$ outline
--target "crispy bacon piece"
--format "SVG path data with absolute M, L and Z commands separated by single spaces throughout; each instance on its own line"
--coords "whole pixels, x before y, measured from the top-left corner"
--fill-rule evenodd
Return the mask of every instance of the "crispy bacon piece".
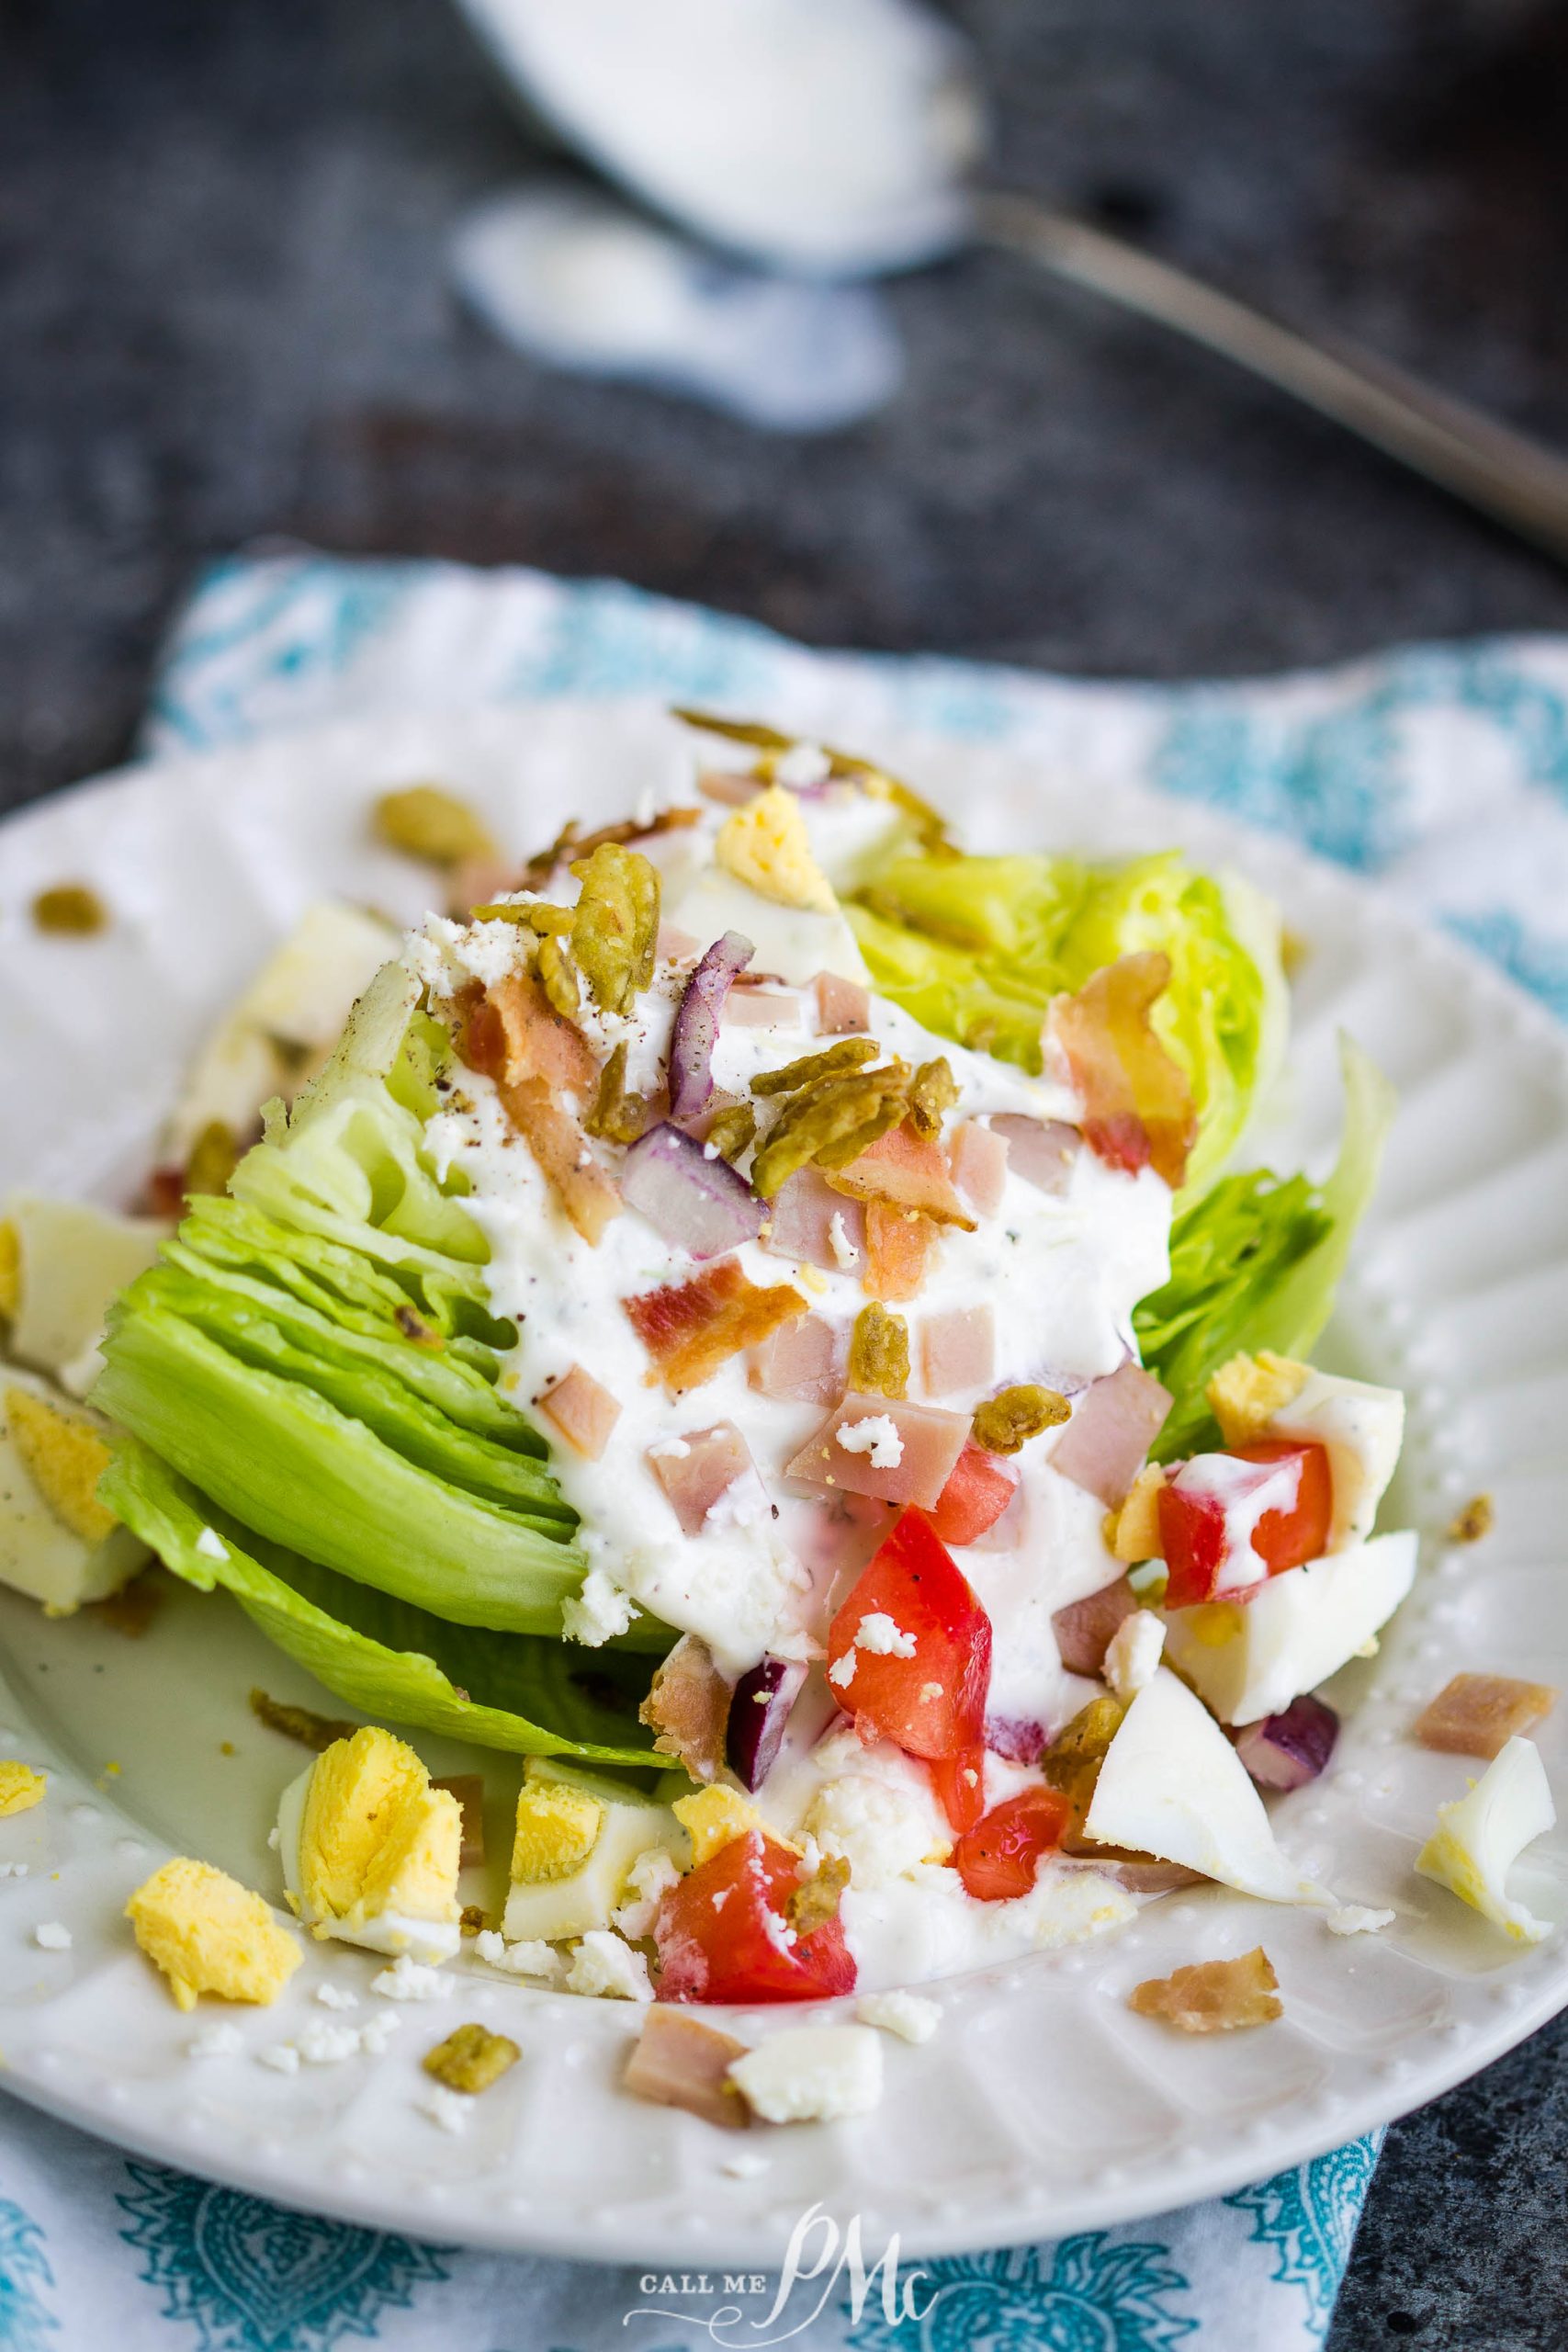
M 575 1230 L 592 1246 L 623 1206 L 617 1187 L 594 1158 L 581 1123 L 560 1098 L 567 1090 L 581 1098 L 592 1088 L 596 1074 L 592 1055 L 577 1029 L 555 1012 L 532 975 L 514 972 L 485 990 L 471 989 L 460 1000 L 457 1043 L 462 1060 L 495 1081 L 505 1113 L 523 1137 Z
M 868 1296 L 886 1304 L 905 1303 L 916 1297 L 923 1286 L 939 1238 L 939 1227 L 924 1216 L 872 1200 L 865 1204 L 865 1264 L 861 1285 Z
M 1552 1687 L 1515 1679 L 1483 1674 L 1461 1673 L 1452 1678 L 1428 1704 L 1413 1726 L 1413 1737 L 1430 1749 L 1494 1759 L 1511 1737 L 1524 1734 L 1551 1711 L 1559 1694 Z
M 1156 1035 L 1150 1021 L 1151 1010 L 1170 979 L 1170 962 L 1163 953 L 1145 951 L 1122 958 L 1095 973 L 1077 995 L 1055 1000 L 1050 1016 L 1049 1032 L 1066 1057 L 1073 1084 L 1086 1104 L 1085 1139 L 1100 1159 L 1131 1173 L 1149 1165 L 1173 1190 L 1181 1184 L 1198 1126 L 1191 1090 L 1185 1073 Z
M 788 1283 L 762 1288 L 751 1283 L 732 1258 L 708 1267 L 688 1283 L 669 1285 L 623 1301 L 625 1310 L 657 1366 L 648 1377 L 649 1385 L 660 1378 L 671 1396 L 702 1385 L 733 1354 L 761 1343 L 782 1326 L 808 1311 L 806 1299 Z
M 1122 1621 L 1141 1605 L 1128 1579 L 1123 1576 L 1080 1600 L 1054 1612 L 1052 1623 L 1062 1664 L 1070 1672 L 1087 1675 L 1100 1674 L 1107 1646 Z
M 683 1635 L 656 1670 L 649 1693 L 638 1708 L 639 1720 L 655 1732 L 654 1747 L 658 1753 L 676 1757 L 698 1780 L 712 1781 L 723 1763 L 731 1690 L 718 1671 L 706 1645 L 694 1635 Z
M 1157 2018 L 1186 2033 L 1206 2034 L 1252 2027 L 1275 2020 L 1282 2014 L 1276 1973 L 1260 1946 L 1235 1959 L 1209 1961 L 1179 1968 L 1168 1978 L 1148 1980 L 1138 1984 L 1128 1996 L 1128 2007 L 1139 2014 Z
M 992 1378 L 995 1360 L 995 1318 L 991 1304 L 984 1303 L 924 1317 L 919 1328 L 923 1382 L 928 1395 L 942 1396 L 988 1385 Z
M 623 2075 L 623 2086 L 631 2095 L 654 2103 L 681 2109 L 721 2128 L 742 2129 L 750 2123 L 750 2111 L 728 2080 L 728 2067 L 745 2052 L 746 2045 L 668 2002 L 656 2002 L 646 2010 L 642 2031 Z
M 1010 1151 L 1005 1138 L 993 1128 L 972 1120 L 961 1123 L 953 1133 L 950 1148 L 950 1163 L 955 1185 L 980 1215 L 993 1215 L 1000 1205 L 1004 1194 Z
M 951 1224 L 969 1232 L 976 1227 L 954 1186 L 944 1154 L 934 1140 L 915 1135 L 906 1123 L 889 1130 L 829 1180 L 834 1190 L 870 1203 L 883 1203 L 905 1211 L 917 1211 L 939 1224 Z
M 622 1410 L 617 1399 L 581 1366 L 574 1363 L 564 1376 L 543 1392 L 536 1400 L 537 1407 L 572 1447 L 587 1460 L 600 1460 Z
M 687 1432 L 678 1442 L 685 1450 L 682 1453 L 651 1448 L 645 1458 L 687 1536 L 700 1534 L 710 1510 L 739 1477 L 756 1476 L 754 1463 L 746 1440 L 731 1422 L 723 1421 L 706 1430 Z

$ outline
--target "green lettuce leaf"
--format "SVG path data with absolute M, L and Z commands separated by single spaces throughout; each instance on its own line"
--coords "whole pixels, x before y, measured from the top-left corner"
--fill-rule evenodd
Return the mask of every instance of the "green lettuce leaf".
M 1153 1452 L 1156 1459 L 1171 1460 L 1221 1442 L 1203 1392 L 1209 1378 L 1235 1353 L 1267 1349 L 1289 1357 L 1307 1357 L 1327 1321 L 1358 1225 L 1374 1189 L 1394 1104 L 1393 1090 L 1366 1055 L 1348 1038 L 1340 1039 L 1346 1104 L 1341 1147 L 1336 1168 L 1320 1188 L 1300 1174 L 1282 1181 L 1264 1170 L 1231 1174 L 1178 1213 L 1172 1227 L 1169 1280 L 1136 1307 L 1133 1320 L 1144 1363 L 1160 1378 L 1177 1401 Z
M 132 1440 L 121 1443 L 101 1486 L 106 1500 L 181 1579 L 203 1591 L 228 1590 L 264 1633 L 339 1698 L 378 1719 L 519 1754 L 565 1754 L 605 1764 L 668 1767 L 650 1754 L 650 1736 L 637 1724 L 637 1708 L 649 1680 L 649 1660 L 612 1652 L 590 1654 L 555 1641 L 521 1634 L 474 1634 L 311 1565 L 258 1538 L 176 1474 L 151 1450 Z M 221 1538 L 225 1555 L 199 1547 L 208 1529 Z
M 849 912 L 876 987 L 936 1032 L 1038 1073 L 1042 1025 L 1052 995 L 1079 989 L 1095 971 L 1130 953 L 1157 949 L 1169 956 L 1173 976 L 1152 1016 L 1156 1032 L 1190 1078 L 1199 1117 L 1199 1136 L 1190 1161 L 1184 1197 L 1191 1198 L 1213 1180 L 1238 1141 L 1254 1102 L 1277 1070 L 1284 1047 L 1287 1010 L 1277 915 L 1270 903 L 1241 876 L 1197 874 L 1176 851 L 1108 864 L 1043 855 L 906 857 L 891 863 Z

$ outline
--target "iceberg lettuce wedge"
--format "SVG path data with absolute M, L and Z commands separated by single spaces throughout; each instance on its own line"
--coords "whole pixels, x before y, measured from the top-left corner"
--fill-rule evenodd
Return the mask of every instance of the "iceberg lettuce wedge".
M 637 1722 L 637 1706 L 649 1681 L 649 1661 L 607 1652 L 592 1657 L 555 1641 L 521 1634 L 476 1634 L 274 1548 L 242 1526 L 139 1442 L 121 1444 L 104 1482 L 105 1498 L 184 1581 L 204 1591 L 227 1590 L 265 1634 L 341 1700 L 377 1718 L 519 1754 L 566 1754 L 599 1763 L 667 1768 Z M 209 1529 L 224 1547 L 217 1557 Z

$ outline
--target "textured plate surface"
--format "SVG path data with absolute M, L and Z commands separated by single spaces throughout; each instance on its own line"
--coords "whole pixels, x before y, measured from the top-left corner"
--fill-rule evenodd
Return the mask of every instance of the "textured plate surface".
M 1383 1062 L 1403 1097 L 1382 1188 L 1329 1340 L 1336 1363 L 1407 1388 L 1411 1433 L 1388 1521 L 1422 1529 L 1423 1575 L 1374 1662 L 1349 1668 L 1331 1693 L 1348 1717 L 1331 1774 L 1279 1806 L 1282 1842 L 1345 1900 L 1398 1908 L 1384 1935 L 1337 1939 L 1316 1919 L 1213 1890 L 1164 1901 L 1117 1938 L 944 1983 L 941 2032 L 920 2050 L 889 2042 L 886 2104 L 860 2122 L 771 2133 L 764 2174 L 728 2177 L 729 2137 L 622 2098 L 615 2082 L 637 2019 L 629 2007 L 531 1992 L 463 1962 L 453 2001 L 408 2007 L 389 2055 L 279 2075 L 254 2056 L 324 2017 L 311 1995 L 329 1973 L 371 2007 L 368 1958 L 316 1947 L 275 2009 L 178 2015 L 130 1942 L 121 1906 L 156 1858 L 189 1849 L 275 1890 L 265 1830 L 302 1754 L 249 1716 L 248 1687 L 326 1703 L 227 1603 L 175 1591 L 139 1642 L 88 1615 L 60 1624 L 0 1594 L 1 1750 L 50 1769 L 47 1803 L 0 1826 L 0 1860 L 29 1866 L 0 1885 L 0 2035 L 9 2087 L 116 2141 L 282 2199 L 425 2236 L 612 2258 L 769 2262 L 810 2202 L 931 2253 L 1105 2225 L 1251 2182 L 1396 2115 L 1472 2072 L 1568 2002 L 1564 1935 L 1523 1954 L 1410 1868 L 1438 1804 L 1464 1787 L 1464 1760 L 1426 1754 L 1404 1736 L 1419 1704 L 1461 1666 L 1568 1681 L 1568 1598 L 1559 1557 L 1568 1495 L 1568 1049 L 1548 1017 L 1474 960 L 1344 876 L 1199 810 L 994 752 L 917 742 L 877 746 L 984 846 L 1189 847 L 1202 861 L 1234 860 L 1275 893 L 1306 944 L 1289 1080 L 1260 1123 L 1258 1156 L 1323 1170 L 1337 1130 L 1335 1031 L 1347 1026 Z M 682 770 L 685 739 L 645 705 L 560 706 L 355 724 L 91 784 L 19 816 L 0 831 L 0 1191 L 18 1183 L 123 1199 L 138 1180 L 180 1069 L 211 1014 L 308 900 L 333 889 L 412 918 L 425 896 L 418 872 L 366 843 L 366 803 L 387 786 L 439 775 L 482 805 L 510 847 L 532 846 L 573 812 L 600 821 Z M 1125 2008 L 1130 1985 L 1193 1958 L 1245 1951 L 1263 1939 L 1280 1974 L 1286 2017 L 1264 2032 L 1188 2041 Z M 453 2139 L 421 2112 L 420 2052 L 468 2017 L 513 2031 L 525 2057 Z M 33 890 L 62 878 L 94 881 L 116 910 L 112 930 L 90 942 L 39 940 L 25 915 Z M 1568 1842 L 1560 1831 L 1533 1849 L 1514 1884 L 1534 1909 L 1568 1917 Z M 1497 1531 L 1482 1547 L 1446 1550 L 1441 1530 L 1480 1489 L 1495 1496 Z M 241 2025 L 241 2055 L 192 2060 L 192 2032 L 221 2014 Z M 502 1852 L 514 1775 L 491 1758 L 491 1852 Z M 1539 1735 L 1552 1781 L 1565 1784 L 1568 1708 Z M 435 1770 L 472 1769 L 472 1751 L 426 1741 Z M 71 1929 L 70 1950 L 39 1950 L 32 1930 L 48 1920 Z

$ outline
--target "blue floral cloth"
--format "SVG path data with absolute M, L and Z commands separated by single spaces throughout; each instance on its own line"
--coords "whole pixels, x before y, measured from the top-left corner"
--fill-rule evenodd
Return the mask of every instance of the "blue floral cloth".
M 1083 777 L 1129 776 L 1292 835 L 1386 885 L 1471 941 L 1568 1018 L 1568 647 L 1545 639 L 1406 650 L 1331 673 L 1240 684 L 1160 687 L 1079 683 L 956 661 L 811 652 L 751 624 L 608 583 L 424 563 L 344 562 L 302 552 L 237 559 L 209 574 L 174 631 L 145 731 L 149 752 L 219 748 L 260 732 L 399 707 L 429 709 L 537 696 L 648 695 L 750 709 L 808 733 L 820 718 L 870 747 L 891 727 L 1028 747 Z M 886 2307 L 878 2287 L 857 2307 L 852 2274 L 801 2285 L 770 2322 L 775 2282 L 702 2279 L 471 2253 L 309 2217 L 127 2156 L 17 2106 L 0 2107 L 0 2352 L 316 2352 L 368 2342 L 400 2352 L 682 2352 L 690 2345 L 789 2342 L 825 2352 L 1295 2352 L 1323 2341 L 1377 2156 L 1372 2136 L 1221 2200 L 1130 2226 L 1008 2251 L 902 2266 L 903 2303 Z

